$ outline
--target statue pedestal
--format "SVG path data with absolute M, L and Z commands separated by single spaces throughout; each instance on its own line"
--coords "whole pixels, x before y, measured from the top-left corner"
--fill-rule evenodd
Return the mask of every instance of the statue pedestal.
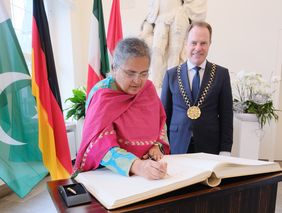
M 259 155 L 261 139 L 263 131 L 264 130 L 260 129 L 258 121 L 256 115 L 252 114 L 242 113 L 244 114 L 236 114 L 235 112 L 234 117 L 234 138 L 232 150 L 231 154 L 232 156 L 246 158 L 251 159 L 255 159 L 255 160 L 259 159 Z

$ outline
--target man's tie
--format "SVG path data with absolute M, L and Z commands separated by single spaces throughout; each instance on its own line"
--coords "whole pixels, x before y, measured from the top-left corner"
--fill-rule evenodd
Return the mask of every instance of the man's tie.
M 193 103 L 195 103 L 197 96 L 199 92 L 200 86 L 200 81 L 199 70 L 202 68 L 197 66 L 193 68 L 196 72 L 193 78 L 192 85 L 192 97 Z

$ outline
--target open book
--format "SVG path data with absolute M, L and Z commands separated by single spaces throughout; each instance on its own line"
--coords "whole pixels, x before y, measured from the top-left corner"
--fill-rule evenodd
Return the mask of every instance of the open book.
M 225 178 L 250 175 L 273 172 L 282 170 L 278 163 L 254 160 L 200 153 L 195 154 L 167 155 L 161 161 L 166 161 L 168 165 L 167 174 L 164 179 L 158 180 L 151 180 L 138 176 L 125 177 L 115 173 L 105 168 L 97 169 L 97 170 L 80 173 L 76 178 L 77 181 L 83 183 L 89 192 L 101 203 L 108 209 L 112 209 L 120 207 L 140 201 L 191 185 L 197 183 L 203 182 L 208 185 L 213 187 L 219 185 L 222 179 Z

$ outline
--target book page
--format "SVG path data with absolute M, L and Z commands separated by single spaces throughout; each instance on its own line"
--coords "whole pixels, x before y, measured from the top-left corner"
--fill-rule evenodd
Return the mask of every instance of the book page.
M 228 156 L 224 156 L 208 154 L 204 153 L 198 153 L 194 154 L 183 155 L 184 157 L 195 160 L 200 163 L 196 165 L 207 170 L 209 166 L 213 164 L 212 170 L 217 178 L 225 178 L 243 176 L 256 174 L 260 174 L 278 171 L 282 171 L 282 170 L 279 164 L 275 162 L 272 162 L 256 160 L 240 158 Z M 210 163 L 205 163 L 210 160 Z
M 177 154 L 165 156 L 166 157 L 163 159 L 170 158 L 176 159 L 177 158 L 182 158 L 181 162 L 183 162 L 183 166 L 187 165 L 185 166 L 200 168 L 204 170 L 212 172 L 221 162 L 217 157 L 214 158 L 210 157 L 209 159 L 209 155 L 211 154 L 201 153 L 197 153 L 193 154 Z M 212 156 L 214 156 L 213 154 Z
M 81 173 L 75 178 L 77 181 L 83 183 L 89 192 L 94 196 L 108 209 L 112 209 L 143 200 L 168 192 L 203 181 L 210 176 L 211 172 L 192 166 L 182 157 L 165 156 L 162 160 L 168 162 L 168 173 L 164 179 L 158 180 L 151 180 L 138 176 L 134 176 L 128 177 L 117 174 L 105 168 L 99 169 L 92 171 Z

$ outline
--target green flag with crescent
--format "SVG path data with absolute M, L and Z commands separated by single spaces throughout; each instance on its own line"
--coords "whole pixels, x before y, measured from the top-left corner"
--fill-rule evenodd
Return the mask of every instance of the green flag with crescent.
M 35 104 L 35 100 L 31 92 L 31 78 L 19 44 L 8 13 L 6 8 L 5 1 L 0 0 L 0 5 L 0 91 L 0 177 L 19 197 L 23 197 L 31 191 L 33 187 L 43 179 L 48 173 L 42 162 L 42 156 L 38 146 L 38 126 L 37 113 Z

